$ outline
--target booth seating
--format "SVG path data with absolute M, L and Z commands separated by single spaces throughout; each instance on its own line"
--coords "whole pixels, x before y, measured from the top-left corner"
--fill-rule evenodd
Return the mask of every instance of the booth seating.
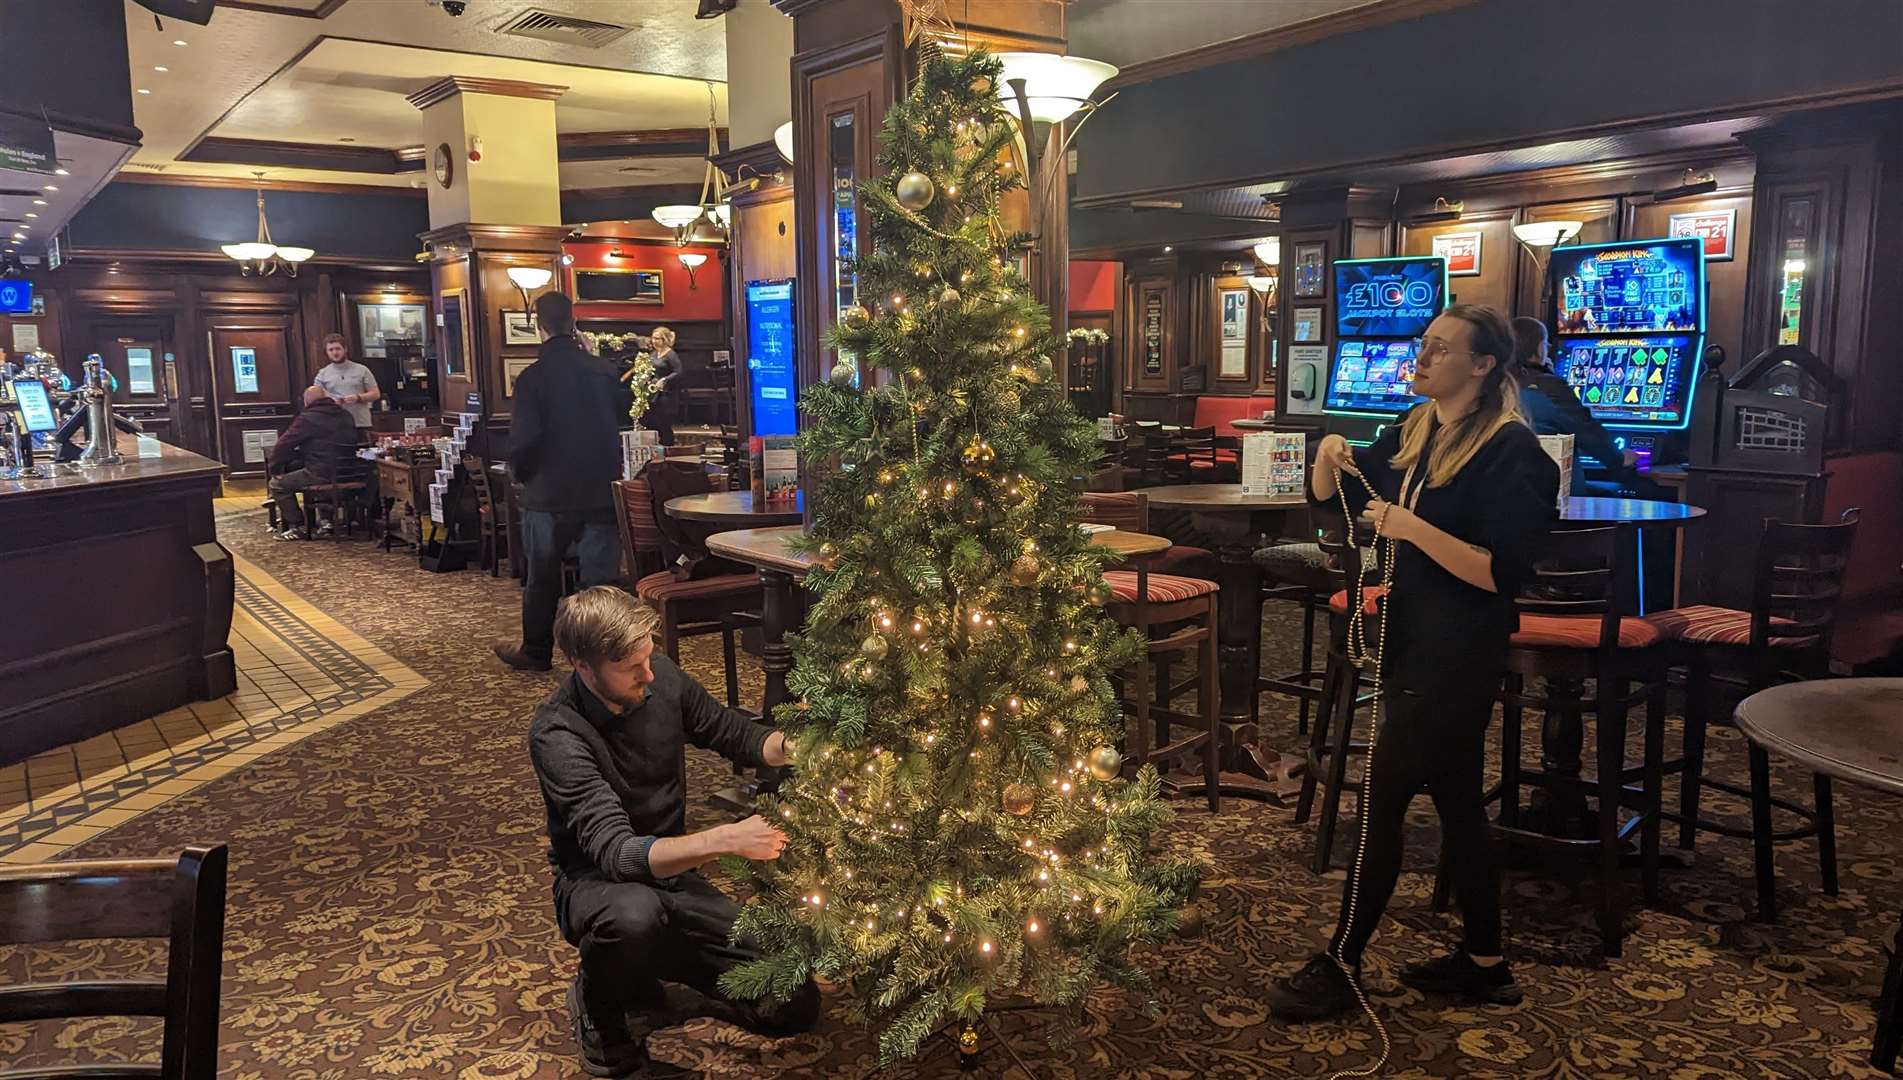
M 1750 748 L 1751 774 L 1749 788 L 1703 776 L 1707 726 L 1728 723 L 1728 715 L 1715 710 L 1714 670 L 1743 680 L 1745 696 L 1780 682 L 1827 677 L 1835 617 L 1858 528 L 1859 510 L 1852 508 L 1835 525 L 1806 525 L 1767 521 L 1757 551 L 1754 597 L 1749 611 L 1700 604 L 1656 613 L 1647 619 L 1672 641 L 1687 671 L 1684 758 L 1667 769 L 1682 772 L 1679 813 L 1681 848 L 1692 849 L 1699 830 L 1755 841 L 1759 918 L 1770 921 L 1775 915 L 1772 843 L 1817 837 L 1821 879 L 1825 893 L 1836 896 L 1838 887 L 1830 778 L 1815 774 L 1811 808 L 1770 795 L 1767 753 L 1754 744 Z M 1752 800 L 1751 827 L 1740 828 L 1700 817 L 1701 788 L 1712 787 Z M 1798 817 L 1802 825 L 1777 832 L 1770 817 L 1773 807 Z
M 1275 398 L 1205 395 L 1197 397 L 1192 423 L 1178 437 L 1176 446 L 1169 458 L 1172 469 L 1185 482 L 1212 482 L 1232 480 L 1239 471 L 1240 453 L 1240 438 L 1245 432 L 1232 426 L 1234 420 L 1256 418 L 1275 407 Z
M 157 1064 L 116 1061 L 4 1072 L 17 1078 L 151 1078 L 155 1080 L 213 1080 L 218 1074 L 218 1042 L 228 856 L 225 845 L 188 846 L 178 858 L 60 862 L 0 867 L 0 947 L 114 939 L 169 938 L 164 980 L 140 979 L 41 981 L 0 989 L 0 1025 L 115 1015 L 164 1019 Z
M 1201 395 L 1196 400 L 1191 427 L 1213 427 L 1218 438 L 1238 438 L 1248 433 L 1233 426 L 1233 421 L 1240 419 L 1257 419 L 1266 412 L 1273 413 L 1277 400 L 1272 396 L 1251 396 Z
M 1829 658 L 1853 671 L 1865 665 L 1903 665 L 1903 452 L 1888 451 L 1829 458 L 1826 462 L 1827 480 L 1821 515 L 1813 520 L 1836 521 L 1850 508 L 1861 508 L 1858 540 L 1850 554 L 1843 581 L 1843 597 L 1837 609 Z M 1886 673 L 1897 674 L 1900 667 L 1885 668 Z

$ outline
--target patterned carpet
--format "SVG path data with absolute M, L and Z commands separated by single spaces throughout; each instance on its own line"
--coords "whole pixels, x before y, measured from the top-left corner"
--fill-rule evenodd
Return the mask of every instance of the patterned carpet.
M 246 1080 L 337 1080 L 389 1076 L 498 1080 L 578 1076 L 561 996 L 575 960 L 553 925 L 539 801 L 522 744 L 532 707 L 557 677 L 512 675 L 487 658 L 486 643 L 514 632 L 518 590 L 476 572 L 434 576 L 364 543 L 288 545 L 265 542 L 256 515 L 222 515 L 221 532 L 234 551 L 427 681 L 403 699 L 285 746 L 84 841 L 66 857 L 158 855 L 191 841 L 224 840 L 232 854 L 220 1076 Z M 1507 898 L 1508 942 L 1528 999 L 1518 1008 L 1477 1010 L 1424 999 L 1393 981 L 1397 966 L 1440 952 L 1453 940 L 1453 922 L 1429 911 L 1434 838 L 1424 799 L 1391 920 L 1369 953 L 1374 996 L 1396 1040 L 1390 1077 L 1665 1077 L 1877 1077 L 1865 1064 L 1886 943 L 1903 902 L 1903 873 L 1893 856 L 1903 805 L 1849 789 L 1840 798 L 1841 896 L 1818 893 L 1813 847 L 1781 849 L 1782 921 L 1769 927 L 1749 921 L 1749 847 L 1707 839 L 1692 869 L 1666 871 L 1662 905 L 1635 913 L 1624 959 L 1598 958 L 1586 896 L 1543 876 L 1511 875 Z M 1013 1016 L 1014 1043 L 1044 1077 L 1312 1077 L 1370 1062 L 1378 1042 L 1363 1019 L 1293 1027 L 1269 1021 L 1258 989 L 1318 948 L 1334 918 L 1339 881 L 1308 872 L 1312 828 L 1291 826 L 1289 810 L 1229 799 L 1219 819 L 1187 801 L 1162 842 L 1208 861 L 1204 932 L 1155 950 L 1161 1013 L 1151 1018 L 1114 993 L 1095 999 L 1084 1030 L 1056 1032 Z M 872 1039 L 830 1016 L 813 1035 L 771 1042 L 704 1018 L 666 1030 L 651 1041 L 655 1057 L 708 1077 L 854 1077 L 873 1063 Z M 155 1054 L 156 1024 L 102 1018 L 58 1026 L 0 1027 L 0 1067 Z M 0 982 L 153 971 L 159 949 L 104 943 L 56 950 L 0 947 Z M 726 776 L 725 763 L 696 751 L 690 763 L 695 828 L 718 820 L 699 797 Z M 719 690 L 718 644 L 704 639 L 689 647 L 689 666 Z M 1719 733 L 1712 768 L 1742 776 L 1738 741 Z M 1268 708 L 1274 744 L 1295 747 L 1293 716 Z M 950 1077 L 956 1069 L 941 1048 L 913 1074 Z M 1271 616 L 1271 652 L 1293 655 L 1291 630 Z M 743 666 L 745 699 L 759 699 L 758 668 Z M 988 1071 L 1001 1076 L 1008 1059 L 993 1052 Z M 1780 770 L 1792 793 L 1807 778 Z

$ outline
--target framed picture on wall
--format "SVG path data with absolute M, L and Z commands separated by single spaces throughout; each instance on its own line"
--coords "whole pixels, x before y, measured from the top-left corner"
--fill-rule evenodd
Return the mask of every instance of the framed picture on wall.
M 514 384 L 523 371 L 536 362 L 537 357 L 525 356 L 521 357 L 503 357 L 505 396 L 513 397 Z
M 577 303 L 606 302 L 660 304 L 664 302 L 662 272 L 657 269 L 613 268 L 593 268 L 575 267 L 573 273 Z
M 1482 233 L 1477 229 L 1441 233 L 1432 237 L 1431 254 L 1446 259 L 1448 276 L 1478 276 L 1481 272 L 1482 244 Z
M 1727 261 L 1734 258 L 1733 241 L 1736 219 L 1736 209 L 1707 210 L 1673 214 L 1669 217 L 1668 237 L 1700 237 L 1704 240 L 1706 261 Z
M 540 345 L 540 337 L 535 315 L 533 311 L 514 309 L 504 309 L 500 311 L 503 328 L 503 342 L 504 346 Z
M 1222 289 L 1220 293 L 1220 353 L 1218 379 L 1241 379 L 1247 377 L 1247 345 L 1249 322 L 1249 291 L 1245 289 Z
M 1299 343 L 1321 342 L 1322 338 L 1322 317 L 1323 309 L 1319 307 L 1298 307 L 1293 310 L 1293 341 Z
M 441 310 L 438 314 L 438 325 L 442 335 L 440 349 L 444 377 L 468 379 L 469 373 L 469 358 L 472 352 L 470 332 L 467 316 L 465 289 L 443 289 L 441 297 Z
M 1326 295 L 1325 245 L 1318 243 L 1296 245 L 1294 251 L 1294 295 L 1298 298 L 1318 298 Z

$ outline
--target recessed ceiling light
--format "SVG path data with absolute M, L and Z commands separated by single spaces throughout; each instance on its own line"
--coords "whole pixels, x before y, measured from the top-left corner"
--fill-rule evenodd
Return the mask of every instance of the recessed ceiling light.
M 42 206 L 47 205 L 47 201 L 43 199 L 34 199 L 32 201 L 33 205 L 37 205 Z
M 155 65 L 153 71 L 162 73 L 169 72 L 169 67 L 162 65 Z
M 1173 251 L 1173 245 L 1165 245 L 1163 249 L 1164 253 L 1169 253 Z
M 25 218 L 34 218 L 36 219 L 39 215 L 35 212 L 30 211 L 25 213 Z
M 143 95 L 147 95 L 151 94 L 151 90 L 144 88 L 139 88 L 137 91 L 138 94 Z
M 187 45 L 186 41 L 182 39 L 174 39 L 172 43 L 174 46 L 183 47 Z
M 55 175 L 62 176 L 70 175 L 69 171 L 64 168 L 55 168 Z

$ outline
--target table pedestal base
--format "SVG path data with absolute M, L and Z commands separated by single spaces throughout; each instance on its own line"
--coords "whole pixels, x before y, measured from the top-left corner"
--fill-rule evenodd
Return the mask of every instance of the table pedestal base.
M 1891 954 L 1877 1011 L 1877 1029 L 1870 1061 L 1872 1066 L 1886 1073 L 1893 1071 L 1903 1044 L 1903 921 L 1891 942 Z

